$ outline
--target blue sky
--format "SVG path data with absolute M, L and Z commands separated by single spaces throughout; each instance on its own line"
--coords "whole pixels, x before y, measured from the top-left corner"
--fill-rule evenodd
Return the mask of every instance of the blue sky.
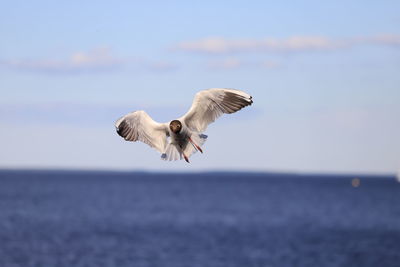
M 155 1 L 148 2 L 122 1 L 115 3 L 107 1 L 8 1 L 3 3 L 0 19 L 0 148 L 0 167 L 23 168 L 82 168 L 159 170 L 174 171 L 223 170 L 228 169 L 277 171 L 393 173 L 400 169 L 400 18 L 398 1 L 221 1 L 205 1 L 194 3 L 183 1 Z M 114 120 L 133 110 L 144 109 L 157 121 L 168 121 L 185 113 L 197 91 L 212 87 L 237 88 L 253 95 L 254 105 L 236 114 L 224 117 L 208 128 L 209 139 L 204 147 L 205 155 L 193 155 L 191 164 L 161 161 L 157 152 L 142 144 L 125 142 L 114 133 Z

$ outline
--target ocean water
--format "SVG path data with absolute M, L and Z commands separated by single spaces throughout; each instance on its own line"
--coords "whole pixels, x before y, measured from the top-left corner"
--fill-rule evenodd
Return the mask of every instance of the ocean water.
M 358 187 L 352 187 L 353 176 L 322 176 L 234 173 L 176 174 L 53 171 L 12 171 L 2 170 L 0 174 L 0 267 L 146 267 L 202 267 L 333 266 L 400 266 L 400 184 L 392 177 L 370 177 L 358 176 L 360 183 Z

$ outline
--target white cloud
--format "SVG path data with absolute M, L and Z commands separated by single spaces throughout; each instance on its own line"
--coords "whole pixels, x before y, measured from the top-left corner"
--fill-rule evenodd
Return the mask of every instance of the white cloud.
M 0 61 L 1 65 L 20 70 L 59 73 L 67 73 L 86 72 L 97 71 L 112 70 L 122 66 L 126 62 L 122 59 L 118 58 L 113 55 L 111 49 L 108 47 L 99 47 L 86 52 L 75 52 L 66 59 L 62 60 L 54 59 L 42 59 L 32 60 L 28 59 L 16 60 L 17 59 Z
M 249 68 L 258 68 L 273 69 L 279 67 L 280 65 L 278 62 L 269 60 L 261 61 L 252 61 L 244 60 L 233 57 L 227 57 L 227 58 L 215 60 L 211 60 L 208 65 L 209 69 L 226 70 L 230 70 L 242 68 L 244 67 Z
M 210 37 L 198 40 L 181 42 L 174 46 L 173 49 L 180 51 L 209 53 L 212 54 L 217 54 L 241 52 L 293 52 L 316 51 L 328 51 L 362 44 L 391 45 L 400 45 L 400 35 L 376 35 L 378 36 L 366 37 L 362 37 L 339 39 L 334 39 L 321 36 L 296 36 L 280 39 L 276 38 L 252 39 L 238 39 L 234 40 L 221 37 Z
M 267 60 L 260 62 L 261 67 L 267 68 L 268 69 L 272 69 L 280 67 L 281 65 L 280 63 L 276 61 Z
M 381 34 L 383 35 L 378 35 L 367 39 L 366 41 L 368 41 L 372 43 L 388 45 L 400 46 L 400 35 L 386 34 Z
M 189 41 L 180 43 L 175 46 L 175 49 L 185 51 L 195 52 L 216 53 L 245 52 L 262 51 L 291 51 L 316 50 L 323 50 L 336 48 L 345 45 L 343 42 L 338 41 L 334 41 L 324 37 L 313 36 L 309 37 L 305 36 L 294 36 L 286 39 L 268 38 L 259 40 L 251 39 L 231 40 L 220 37 L 211 37 L 195 41 Z
M 98 47 L 85 52 L 86 51 L 79 51 L 72 54 L 64 59 L 38 59 L 34 60 L 28 59 L 22 59 L 0 60 L 0 65 L 8 68 L 25 71 L 29 71 L 47 73 L 70 74 L 111 71 L 117 70 L 123 67 L 134 67 L 136 71 L 141 70 L 159 72 L 176 70 L 178 66 L 170 62 L 165 61 L 134 58 L 125 57 L 123 58 L 115 56 L 110 47 Z
M 88 52 L 78 52 L 73 54 L 70 59 L 69 65 L 76 67 L 101 67 L 119 64 L 123 61 L 115 57 L 111 53 L 111 49 L 107 47 L 102 47 L 98 48 L 92 50 Z
M 149 69 L 152 71 L 161 72 L 165 72 L 172 71 L 178 69 L 178 67 L 177 65 L 170 62 L 164 61 L 154 61 L 156 62 L 151 62 L 147 64 Z
M 209 66 L 210 68 L 215 69 L 236 69 L 244 66 L 244 62 L 236 58 L 230 57 L 231 58 L 227 58 L 220 60 L 216 60 L 210 61 Z

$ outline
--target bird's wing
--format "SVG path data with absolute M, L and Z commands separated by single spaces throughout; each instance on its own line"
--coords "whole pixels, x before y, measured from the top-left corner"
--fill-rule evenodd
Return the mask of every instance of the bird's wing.
M 191 130 L 199 132 L 205 131 L 208 125 L 213 122 L 224 113 L 228 114 L 233 113 L 253 103 L 251 96 L 241 90 L 214 88 L 198 92 L 195 96 L 191 108 L 184 116 L 180 118 Z
M 126 140 L 135 142 L 136 141 L 141 141 L 145 143 L 159 151 L 164 154 L 167 141 L 167 132 L 168 134 L 167 125 L 155 122 L 145 111 L 135 111 L 124 116 L 117 120 L 115 124 L 116 129 L 118 134 Z

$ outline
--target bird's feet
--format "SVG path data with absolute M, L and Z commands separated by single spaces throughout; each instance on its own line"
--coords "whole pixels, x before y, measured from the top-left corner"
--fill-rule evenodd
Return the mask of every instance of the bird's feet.
M 203 153 L 202 149 L 199 147 L 201 146 L 199 146 L 195 143 L 193 141 L 190 136 L 189 139 L 190 142 L 195 148 L 196 149 L 202 153 Z
M 190 163 L 188 157 L 185 155 L 183 155 L 186 162 L 189 163 Z

